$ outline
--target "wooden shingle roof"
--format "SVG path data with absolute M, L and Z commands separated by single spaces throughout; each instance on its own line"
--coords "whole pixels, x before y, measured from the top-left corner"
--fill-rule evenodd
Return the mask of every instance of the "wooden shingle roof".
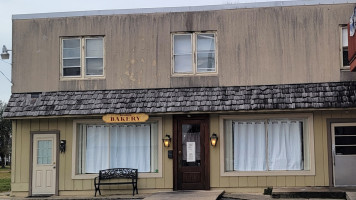
M 292 84 L 278 85 L 252 86 L 211 87 L 191 88 L 138 89 L 106 90 L 84 91 L 71 91 L 43 92 L 38 94 L 24 93 L 12 94 L 4 113 L 3 116 L 7 118 L 22 117 L 53 116 L 76 115 L 98 115 L 112 113 L 161 113 L 194 112 L 234 111 L 267 110 L 313 109 L 342 108 L 356 108 L 356 82 L 333 82 L 329 83 Z

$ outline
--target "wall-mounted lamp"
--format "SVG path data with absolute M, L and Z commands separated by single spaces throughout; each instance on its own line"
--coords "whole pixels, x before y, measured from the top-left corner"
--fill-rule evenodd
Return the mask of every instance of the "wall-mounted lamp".
M 7 49 L 5 45 L 4 44 L 2 48 L 1 59 L 9 59 L 10 55 L 8 52 L 9 51 L 13 51 L 8 49 Z
M 162 139 L 163 141 L 163 143 L 165 147 L 169 147 L 171 143 L 171 139 L 170 135 L 166 134 L 166 136 Z
M 60 144 L 59 149 L 61 153 L 65 153 L 66 147 L 66 140 L 60 140 Z
M 214 132 L 210 138 L 211 145 L 214 147 L 216 146 L 218 139 L 218 137 Z

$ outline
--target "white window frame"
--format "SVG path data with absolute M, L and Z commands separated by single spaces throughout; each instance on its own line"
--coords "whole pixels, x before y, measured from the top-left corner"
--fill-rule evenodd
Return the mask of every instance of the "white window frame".
M 350 70 L 350 66 L 343 66 L 343 50 L 344 48 L 348 48 L 348 46 L 344 47 L 346 46 L 343 46 L 343 41 L 344 43 L 343 36 L 343 30 L 346 29 L 347 34 L 349 34 L 348 30 L 347 25 L 340 25 L 340 69 L 343 70 Z
M 219 118 L 220 137 L 221 141 L 220 156 L 220 175 L 223 176 L 287 176 L 292 175 L 294 176 L 315 175 L 315 166 L 314 147 L 313 114 L 309 113 L 298 113 L 294 114 L 290 114 L 286 115 L 281 114 L 261 115 L 220 115 Z M 308 158 L 304 158 L 305 160 L 308 159 L 309 165 L 309 170 L 288 171 L 284 170 L 276 171 L 231 171 L 225 172 L 225 156 L 224 129 L 224 120 L 253 120 L 272 119 L 270 120 L 276 119 L 287 118 L 291 120 L 296 119 L 300 120 L 301 119 L 306 119 L 306 129 L 308 138 L 304 140 L 308 142 L 302 144 L 305 150 L 307 147 L 308 154 Z
M 88 124 L 92 125 L 99 124 L 105 124 L 104 120 L 98 119 L 84 119 L 82 120 L 74 120 L 73 123 L 73 132 L 72 153 L 72 179 L 92 179 L 98 176 L 98 174 L 78 174 L 78 169 L 77 160 L 79 156 L 78 157 L 77 138 L 77 130 L 78 124 Z M 163 150 L 162 145 L 162 133 L 163 135 L 162 126 L 162 118 L 160 117 L 152 117 L 145 123 L 153 122 L 157 122 L 158 124 L 158 159 L 158 172 L 156 173 L 149 173 L 139 172 L 138 175 L 139 178 L 161 178 L 163 174 L 162 171 L 163 170 L 162 163 L 163 156 L 162 155 Z
M 217 33 L 213 31 L 207 31 L 205 32 L 181 32 L 171 33 L 171 75 L 174 76 L 190 76 L 194 75 L 205 76 L 217 75 L 218 73 L 218 60 Z M 198 72 L 197 69 L 197 36 L 201 34 L 214 34 L 215 58 L 215 71 L 209 72 Z M 174 64 L 174 36 L 177 35 L 191 35 L 191 39 L 192 57 L 192 72 L 191 72 L 183 73 L 185 72 L 180 73 L 174 72 L 175 67 Z
M 105 41 L 104 36 L 79 36 L 75 37 L 62 37 L 60 40 L 60 80 L 64 80 L 83 79 L 100 79 L 105 78 Z M 80 75 L 78 76 L 64 76 L 63 73 L 63 40 L 64 40 L 68 39 L 79 39 L 80 41 Z M 86 75 L 86 41 L 89 39 L 98 39 L 101 38 L 103 42 L 103 50 L 102 48 L 103 54 L 103 58 L 102 56 L 103 62 L 103 74 L 101 75 Z

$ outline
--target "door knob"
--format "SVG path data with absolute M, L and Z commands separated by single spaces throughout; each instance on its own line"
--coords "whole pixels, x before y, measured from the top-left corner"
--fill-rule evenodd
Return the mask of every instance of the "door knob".
M 57 168 L 55 167 L 57 166 L 53 166 L 53 169 Z
M 178 150 L 178 154 L 181 154 L 183 152 L 179 151 Z

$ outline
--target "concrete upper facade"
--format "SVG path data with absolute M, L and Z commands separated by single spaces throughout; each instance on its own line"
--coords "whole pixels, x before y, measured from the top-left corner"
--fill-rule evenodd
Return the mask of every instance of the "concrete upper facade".
M 172 11 L 127 13 L 106 13 L 97 15 L 83 12 L 79 15 L 62 14 L 44 15 L 19 15 L 13 17 L 13 93 L 52 91 L 155 88 L 262 85 L 324 82 L 335 82 L 344 80 L 350 76 L 340 71 L 341 62 L 340 49 L 340 24 L 347 24 L 356 3 L 344 3 L 348 1 L 341 4 L 317 5 L 272 6 L 229 9 L 199 9 L 188 12 L 181 10 Z M 216 44 L 217 74 L 208 75 L 172 76 L 171 72 L 172 62 L 172 32 L 214 31 L 216 35 Z M 104 36 L 104 78 L 98 79 L 93 78 L 84 80 L 72 79 L 60 80 L 61 44 L 61 38 L 74 36 Z

